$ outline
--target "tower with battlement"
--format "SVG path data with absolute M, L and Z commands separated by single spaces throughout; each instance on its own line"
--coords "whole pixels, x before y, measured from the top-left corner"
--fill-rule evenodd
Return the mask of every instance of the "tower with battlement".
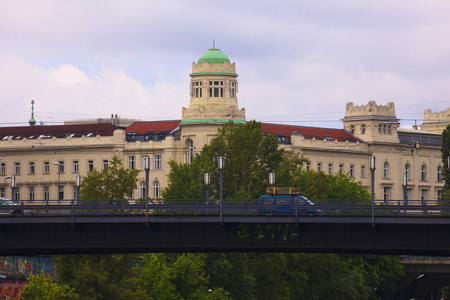
M 393 102 L 388 102 L 387 105 L 377 105 L 375 101 L 369 101 L 369 104 L 357 106 L 352 102 L 347 102 L 345 116 L 341 121 L 344 123 L 344 129 L 348 131 L 357 137 L 360 138 L 369 143 L 373 142 L 392 143 L 399 143 L 397 132 L 397 130 L 399 123 L 399 119 L 397 119 L 395 112 L 395 106 Z
M 449 125 L 450 125 L 450 108 L 447 108 L 446 110 L 438 112 L 434 112 L 433 113 L 431 109 L 425 109 L 424 113 L 423 124 L 420 125 L 422 130 L 431 132 L 442 133 L 443 130 Z

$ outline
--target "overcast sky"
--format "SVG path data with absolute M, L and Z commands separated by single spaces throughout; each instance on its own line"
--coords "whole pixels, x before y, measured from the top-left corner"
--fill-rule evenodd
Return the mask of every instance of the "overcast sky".
M 450 106 L 450 0 L 372 1 L 350 0 L 330 1 L 252 1 L 248 0 L 206 1 L 107 0 L 103 1 L 0 0 L 0 126 L 26 125 L 31 113 L 31 100 L 35 100 L 35 119 L 46 124 L 57 124 L 66 120 L 105 117 L 116 114 L 122 117 L 149 120 L 181 119 L 182 107 L 189 107 L 189 83 L 192 64 L 214 43 L 236 64 L 239 84 L 239 108 L 245 108 L 247 120 L 312 126 L 341 128 L 347 101 L 360 106 L 374 99 L 378 104 L 395 103 L 397 116 L 403 125 L 422 123 L 424 108 L 441 111 Z

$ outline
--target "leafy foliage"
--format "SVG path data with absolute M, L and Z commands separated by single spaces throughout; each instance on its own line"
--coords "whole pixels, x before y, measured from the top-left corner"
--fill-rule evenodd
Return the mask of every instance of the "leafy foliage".
M 21 299 L 28 300 L 60 300 L 75 299 L 78 295 L 74 293 L 74 290 L 67 285 L 58 285 L 57 283 L 53 282 L 52 278 L 41 273 L 40 275 L 31 275 L 28 279 L 28 284 L 24 286 L 24 288 L 20 295 L 21 295 Z
M 83 177 L 83 181 L 81 187 L 81 199 L 125 199 L 131 192 L 131 191 L 137 187 L 137 177 L 140 171 L 136 169 L 131 170 L 123 167 L 121 159 L 115 156 L 109 161 L 109 165 L 101 171 L 95 169 Z
M 441 199 L 444 200 L 450 200 L 450 171 L 448 165 L 448 157 L 450 157 L 450 125 L 448 125 L 444 131 L 443 129 L 442 136 L 442 142 L 441 151 L 443 167 L 442 172 L 442 176 L 445 183 L 442 193 Z

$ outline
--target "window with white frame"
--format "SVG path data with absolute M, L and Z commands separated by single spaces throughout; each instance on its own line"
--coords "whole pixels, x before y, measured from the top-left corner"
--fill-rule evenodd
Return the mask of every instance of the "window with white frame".
M 15 163 L 15 174 L 20 174 L 20 163 Z
M 187 162 L 190 163 L 191 163 L 194 157 L 194 142 L 190 139 L 188 139 L 187 142 L 187 146 L 188 150 L 187 155 Z
M 108 166 L 108 160 L 103 160 L 103 169 L 106 169 Z
M 361 178 L 365 178 L 365 166 L 361 166 Z
M 0 197 L 1 197 L 5 198 L 6 196 L 5 191 L 5 187 L 1 187 L 3 188 L 0 188 Z
M 350 165 L 350 176 L 354 177 L 354 165 Z
M 321 163 L 317 163 L 317 171 L 319 172 L 323 171 L 321 169 L 322 164 Z
M 57 163 L 59 163 L 58 167 L 59 169 L 59 173 L 64 173 L 64 161 L 60 161 Z
M 442 168 L 443 167 L 439 166 L 437 168 L 437 181 L 440 182 L 442 181 Z
M 311 165 L 308 161 L 306 164 L 306 170 L 310 170 L 311 166 Z
M 78 173 L 79 171 L 79 163 L 76 159 L 74 162 L 73 160 L 73 172 Z
M 64 186 L 59 186 L 58 197 L 59 200 L 63 200 L 64 198 Z
M 35 174 L 35 164 L 34 162 L 30 162 L 29 165 L 29 170 L 30 174 Z
M 35 188 L 33 187 L 29 187 L 29 199 L 30 201 L 34 201 L 35 199 Z
M 365 134 L 366 129 L 365 124 L 361 124 L 360 126 L 361 132 L 361 134 Z
M 44 162 L 44 173 L 49 173 L 50 171 L 50 163 L 48 162 Z
M 421 197 L 422 205 L 426 204 L 427 196 L 427 190 L 425 189 L 421 189 Z
M 0 174 L 5 175 L 6 173 L 6 163 L 1 163 L 0 170 Z
M 333 168 L 333 164 L 330 163 L 328 166 L 328 174 L 332 174 Z
M 388 162 L 384 162 L 383 167 L 383 178 L 388 178 L 389 176 L 389 166 Z
M 146 196 L 146 184 L 145 182 L 141 182 L 140 185 L 140 198 L 145 198 Z
M 155 170 L 159 170 L 162 169 L 162 156 L 160 155 L 155 155 L 154 158 L 154 168 Z
M 153 184 L 153 198 L 159 198 L 160 196 L 160 183 L 158 181 L 154 181 Z
M 20 201 L 21 200 L 20 197 L 20 189 L 21 188 L 17 187 L 13 190 L 15 190 L 14 194 L 15 196 L 14 200 L 16 201 Z
M 129 169 L 131 169 L 131 170 L 136 168 L 136 165 L 135 156 L 129 156 Z
M 421 181 L 426 181 L 427 176 L 426 175 L 426 165 L 422 165 L 421 168 Z
M 44 200 L 49 200 L 50 197 L 48 196 L 50 195 L 49 192 L 49 186 L 45 186 L 43 187 L 44 193 Z
M 342 173 L 343 173 L 344 167 L 343 163 L 342 165 L 341 163 L 339 166 L 339 172 Z
M 389 199 L 390 201 L 390 187 L 384 187 L 383 190 L 383 195 L 384 203 L 386 204 Z
M 410 166 L 411 165 L 407 164 L 405 166 L 405 173 L 407 177 L 408 180 L 410 180 Z
M 94 169 L 94 164 L 93 160 L 88 160 L 88 172 L 92 172 Z

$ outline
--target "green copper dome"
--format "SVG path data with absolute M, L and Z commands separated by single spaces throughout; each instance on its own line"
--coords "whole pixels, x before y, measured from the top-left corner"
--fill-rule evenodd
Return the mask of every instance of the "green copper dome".
M 222 64 L 226 61 L 230 63 L 230 61 L 226 54 L 219 50 L 221 49 L 212 48 L 202 54 L 197 63 L 197 64 L 201 64 L 206 61 L 211 64 Z

